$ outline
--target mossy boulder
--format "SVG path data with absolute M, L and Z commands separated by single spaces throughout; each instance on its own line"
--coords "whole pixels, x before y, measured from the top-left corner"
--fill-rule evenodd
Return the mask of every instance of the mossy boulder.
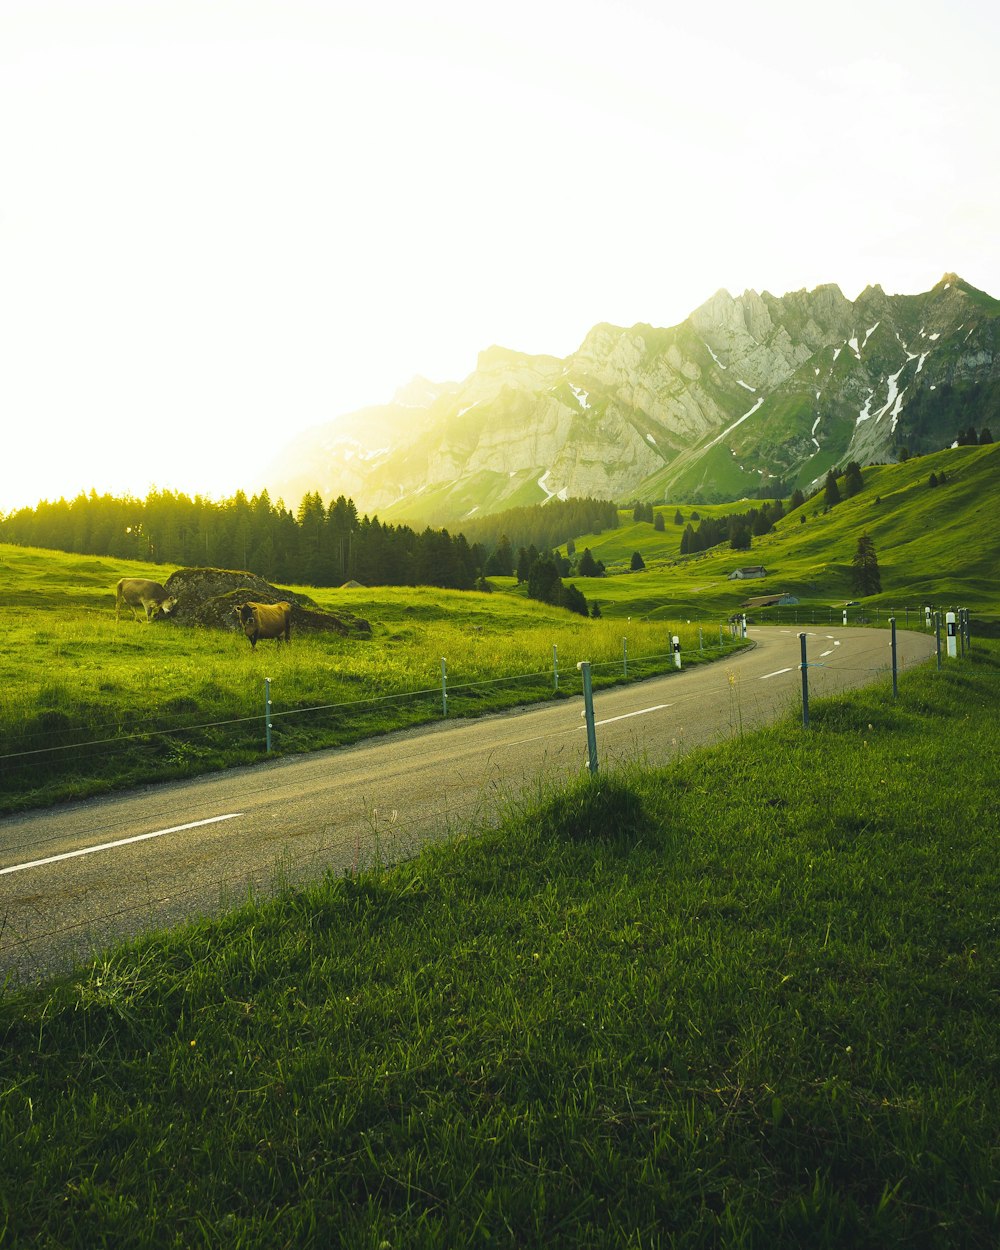
M 251 572 L 208 568 L 182 568 L 170 575 L 165 584 L 168 594 L 176 598 L 176 606 L 168 619 L 175 624 L 238 631 L 237 610 L 248 602 L 270 603 L 287 602 L 292 605 L 292 632 L 332 632 L 342 635 L 366 635 L 372 633 L 369 622 L 348 612 L 330 612 L 322 609 L 308 596 L 273 586 Z

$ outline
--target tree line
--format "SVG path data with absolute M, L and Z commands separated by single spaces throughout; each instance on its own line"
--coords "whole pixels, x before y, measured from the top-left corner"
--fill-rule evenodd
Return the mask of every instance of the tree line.
M 553 550 L 582 534 L 595 534 L 618 527 L 618 510 L 612 501 L 589 498 L 553 499 L 546 504 L 525 506 L 482 517 L 463 520 L 461 528 L 469 543 L 479 543 L 490 551 L 495 551 L 504 539 L 508 548 L 513 551 L 534 546 L 537 550 Z
M 318 493 L 306 494 L 294 514 L 281 501 L 273 505 L 266 491 L 249 499 L 242 491 L 221 502 L 168 491 L 151 491 L 145 499 L 99 495 L 94 490 L 70 500 L 47 501 L 0 516 L 0 541 L 78 553 L 167 564 L 245 569 L 273 582 L 332 587 L 353 579 L 365 585 L 428 585 L 470 590 L 481 576 L 488 553 L 478 544 L 470 546 L 464 535 L 428 528 L 419 534 L 408 526 L 383 524 L 375 517 L 359 517 L 354 501 L 341 496 L 327 507 Z

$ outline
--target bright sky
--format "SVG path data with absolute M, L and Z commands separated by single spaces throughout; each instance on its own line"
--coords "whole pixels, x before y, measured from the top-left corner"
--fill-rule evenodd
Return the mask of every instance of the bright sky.
M 0 511 L 92 488 L 144 495 L 151 485 L 218 496 L 260 487 L 260 466 L 299 430 L 390 396 L 418 373 L 435 380 L 465 378 L 489 344 L 566 356 L 597 322 L 676 324 L 719 289 L 783 292 L 835 281 L 853 299 L 869 282 L 906 294 L 929 289 L 948 269 L 1000 297 L 999 8 L 992 0 L 950 0 L 949 5 L 857 0 L 822 6 L 795 0 L 716 0 L 713 4 L 642 0 L 233 0 L 0 0 Z

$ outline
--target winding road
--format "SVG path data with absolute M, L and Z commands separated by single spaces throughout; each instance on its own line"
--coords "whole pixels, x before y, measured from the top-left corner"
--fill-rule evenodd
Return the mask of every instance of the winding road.
M 329 869 L 338 873 L 411 855 L 422 842 L 496 822 L 505 808 L 545 783 L 565 780 L 585 767 L 587 749 L 581 697 L 479 719 L 443 722 L 354 745 L 19 815 L 0 821 L 0 976 L 19 983 L 72 966 L 122 938 L 218 912 L 283 884 L 305 882 Z M 796 628 L 764 627 L 749 630 L 753 648 L 722 661 L 594 694 L 599 767 L 634 758 L 651 765 L 665 764 L 691 748 L 767 722 L 801 707 L 800 640 Z M 889 632 L 864 628 L 812 628 L 806 632 L 811 699 L 890 676 Z M 934 655 L 934 637 L 898 631 L 898 674 Z

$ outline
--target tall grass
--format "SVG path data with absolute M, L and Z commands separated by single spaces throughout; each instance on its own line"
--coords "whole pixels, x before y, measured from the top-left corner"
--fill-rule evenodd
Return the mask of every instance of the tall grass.
M 682 759 L 668 770 L 601 775 L 531 800 L 512 795 L 498 830 L 473 829 L 397 868 L 383 864 L 112 951 L 75 975 L 0 998 L 0 1237 L 5 1246 L 449 1247 L 471 1245 L 586 1247 L 994 1247 L 1000 1238 L 1000 1062 L 998 809 L 1000 650 L 992 643 L 960 666 L 914 671 L 895 703 L 882 688 L 814 704 L 811 732 L 789 721 Z

